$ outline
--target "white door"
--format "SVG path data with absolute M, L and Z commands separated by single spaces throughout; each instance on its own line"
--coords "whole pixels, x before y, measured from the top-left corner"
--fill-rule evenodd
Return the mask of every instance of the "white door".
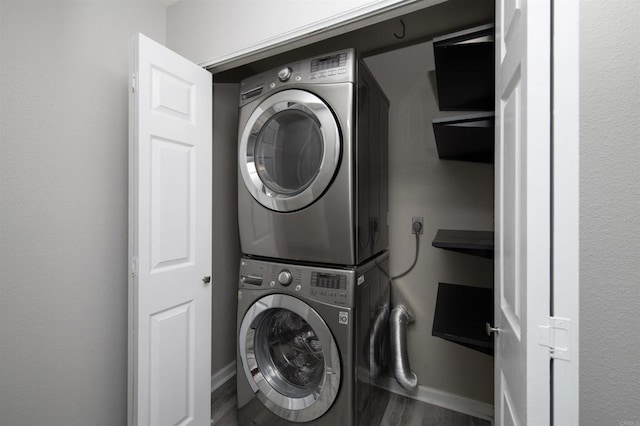
M 495 325 L 500 330 L 496 337 L 495 364 L 495 425 L 550 425 L 550 364 L 549 349 L 538 344 L 538 326 L 547 324 L 550 310 L 550 193 L 550 144 L 550 55 L 551 51 L 550 0 L 498 0 L 496 4 L 496 146 L 495 171 L 496 175 L 495 236 Z
M 210 425 L 211 295 L 211 228 L 212 206 L 212 84 L 211 74 L 144 36 L 136 35 L 133 40 L 131 64 L 129 182 L 129 255 L 131 270 L 129 285 L 129 425 Z

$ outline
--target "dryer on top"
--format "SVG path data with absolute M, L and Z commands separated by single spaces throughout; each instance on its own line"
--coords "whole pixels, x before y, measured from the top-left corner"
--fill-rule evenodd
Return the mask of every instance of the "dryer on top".
M 330 264 L 357 265 L 388 247 L 387 209 L 388 205 L 388 100 L 365 65 L 352 48 L 282 66 L 247 79 L 241 82 L 239 121 L 239 177 L 238 212 L 241 248 L 244 255 Z

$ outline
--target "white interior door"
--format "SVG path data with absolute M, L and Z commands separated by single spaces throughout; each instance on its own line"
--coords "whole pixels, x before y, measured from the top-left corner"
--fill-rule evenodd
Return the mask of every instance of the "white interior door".
M 132 82 L 130 97 L 129 256 L 131 264 L 129 305 L 129 425 L 210 425 L 211 285 L 208 278 L 211 274 L 212 144 L 212 83 L 211 74 L 144 36 L 138 35 L 133 38 L 132 55 Z
M 496 5 L 496 145 L 495 170 L 496 175 L 495 238 L 495 322 L 500 331 L 496 336 L 495 367 L 495 421 L 497 425 L 550 425 L 550 364 L 549 349 L 538 344 L 538 327 L 548 323 L 550 308 L 550 194 L 551 135 L 550 122 L 550 57 L 551 53 L 550 0 L 497 0 Z

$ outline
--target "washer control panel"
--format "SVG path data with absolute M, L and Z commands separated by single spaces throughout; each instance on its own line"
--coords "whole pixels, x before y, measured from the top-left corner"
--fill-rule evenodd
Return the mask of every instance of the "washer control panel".
M 294 62 L 261 73 L 241 81 L 240 88 L 240 106 L 267 94 L 281 90 L 290 86 L 298 86 L 308 84 L 325 84 L 351 82 L 355 82 L 355 76 L 356 53 L 354 49 L 346 49 L 341 51 L 333 52 L 325 55 Z
M 313 271 L 311 276 L 311 280 L 310 284 L 311 288 L 310 292 L 312 296 L 317 296 L 315 295 L 330 297 L 328 298 L 346 299 L 347 295 L 347 278 L 344 274 Z
M 343 269 L 323 268 L 300 265 L 282 264 L 254 259 L 245 258 L 241 259 L 239 288 L 245 290 L 261 290 L 271 292 L 280 292 L 333 305 L 351 307 L 353 303 L 355 287 L 355 270 L 347 268 Z

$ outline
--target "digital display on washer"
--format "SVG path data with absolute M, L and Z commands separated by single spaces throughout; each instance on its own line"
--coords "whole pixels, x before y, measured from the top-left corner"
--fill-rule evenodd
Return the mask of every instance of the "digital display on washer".
M 341 290 L 346 290 L 346 276 L 337 274 L 320 273 L 314 272 L 313 271 L 311 281 L 311 286 L 316 287 L 332 289 Z
M 346 52 L 315 59 L 311 60 L 311 68 L 310 72 L 313 73 L 319 71 L 334 68 L 346 66 L 347 54 Z

